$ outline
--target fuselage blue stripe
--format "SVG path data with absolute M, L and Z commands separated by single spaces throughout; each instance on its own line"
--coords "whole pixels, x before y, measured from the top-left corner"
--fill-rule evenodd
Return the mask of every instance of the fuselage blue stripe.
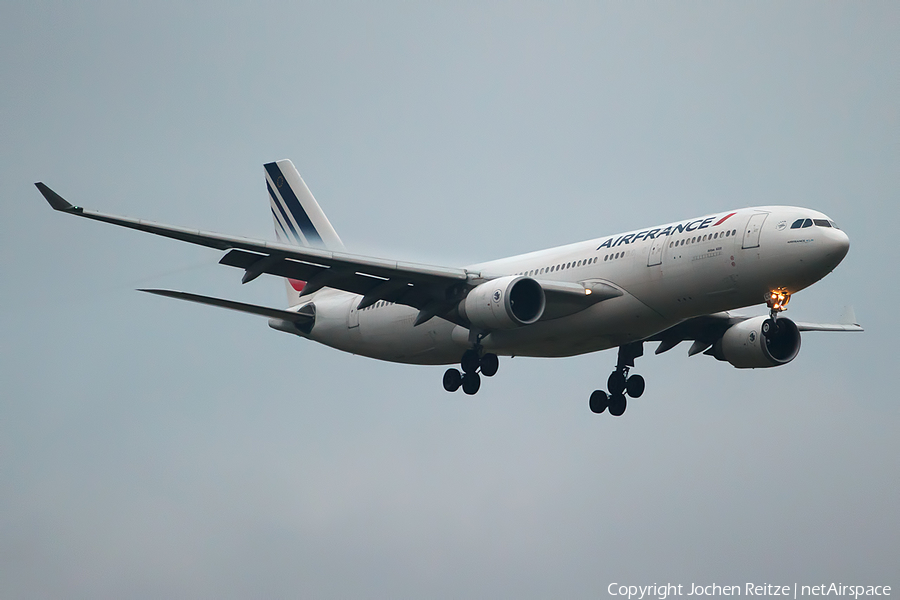
M 288 209 L 303 233 L 308 243 L 324 247 L 323 240 L 315 228 L 301 204 L 288 183 L 284 177 L 276 163 L 267 163 L 265 167 L 272 181 L 276 186 Z

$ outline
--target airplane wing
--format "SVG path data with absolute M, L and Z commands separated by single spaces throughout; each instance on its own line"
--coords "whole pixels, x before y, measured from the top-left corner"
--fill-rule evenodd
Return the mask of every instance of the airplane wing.
M 689 356 L 702 352 L 710 348 L 725 332 L 731 326 L 745 319 L 741 317 L 734 317 L 725 311 L 691 318 L 650 337 L 644 341 L 660 341 L 654 354 L 660 354 L 672 349 L 683 341 L 690 340 L 694 342 L 688 352 Z
M 689 356 L 708 351 L 712 346 L 725 332 L 729 327 L 753 317 L 735 316 L 727 312 L 721 312 L 691 318 L 650 337 L 643 341 L 660 341 L 654 354 L 659 354 L 670 350 L 683 341 L 694 341 L 688 352 Z M 799 331 L 864 331 L 857 322 L 852 307 L 847 306 L 839 324 L 827 324 L 796 322 Z
M 301 296 L 328 287 L 362 295 L 358 308 L 362 309 L 384 300 L 413 307 L 419 310 L 417 326 L 436 315 L 465 326 L 455 308 L 470 289 L 486 281 L 482 274 L 461 269 L 389 260 L 361 255 L 226 235 L 97 212 L 72 205 L 43 183 L 34 184 L 54 210 L 66 213 L 208 247 L 227 252 L 219 263 L 245 270 L 241 283 L 246 283 L 265 273 L 307 282 Z M 594 293 L 588 294 L 584 285 L 557 282 L 540 282 L 546 293 L 549 310 L 545 318 L 553 318 L 581 310 L 596 302 L 622 294 L 619 290 L 601 282 L 592 283 Z M 183 293 L 170 292 L 162 294 L 214 305 L 211 299 Z M 226 308 L 243 309 L 217 304 Z

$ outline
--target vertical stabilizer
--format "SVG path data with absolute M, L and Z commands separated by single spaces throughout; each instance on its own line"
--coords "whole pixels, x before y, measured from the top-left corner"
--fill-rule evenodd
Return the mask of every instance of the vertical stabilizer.
M 287 159 L 265 164 L 266 180 L 271 208 L 276 226 L 276 234 L 282 242 L 339 251 L 344 249 L 343 243 L 290 160 Z
M 267 189 L 272 214 L 274 220 L 276 236 L 279 242 L 309 247 L 313 247 L 336 251 L 343 251 L 344 247 L 341 240 L 291 161 L 285 160 L 264 164 Z M 299 301 L 298 295 L 305 285 L 304 281 L 286 279 L 289 305 L 296 305 Z

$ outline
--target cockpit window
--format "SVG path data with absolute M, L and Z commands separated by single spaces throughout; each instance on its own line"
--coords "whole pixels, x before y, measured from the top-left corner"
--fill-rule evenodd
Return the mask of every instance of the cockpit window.
M 839 229 L 837 225 L 833 221 L 826 219 L 805 219 L 801 218 L 793 222 L 790 228 L 792 229 L 807 228 L 813 226 L 813 225 L 822 227 Z

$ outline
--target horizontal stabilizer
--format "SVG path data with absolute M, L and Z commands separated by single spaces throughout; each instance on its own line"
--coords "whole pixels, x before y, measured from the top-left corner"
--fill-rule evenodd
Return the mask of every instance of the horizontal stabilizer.
M 271 308 L 250 304 L 178 291 L 158 289 L 139 289 L 139 291 L 172 298 L 205 304 L 242 312 L 249 313 L 276 319 L 280 319 L 294 323 L 299 327 L 311 325 L 314 318 L 314 313 L 304 312 L 302 308 L 297 312 Z

